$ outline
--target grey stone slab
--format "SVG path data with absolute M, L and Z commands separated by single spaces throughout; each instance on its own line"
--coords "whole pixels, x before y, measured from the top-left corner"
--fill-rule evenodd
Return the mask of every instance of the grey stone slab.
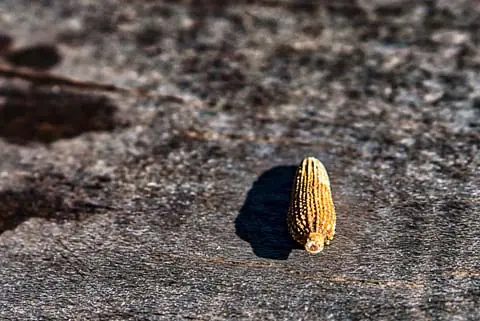
M 440 320 L 480 320 L 480 190 L 479 159 L 480 135 L 479 8 L 471 1 L 333 1 L 39 1 L 7 0 L 0 2 L 0 55 L 0 319 L 5 320 Z M 295 167 L 307 155 L 321 159 L 329 172 L 337 215 L 337 235 L 320 255 L 309 255 L 291 240 L 284 221 Z

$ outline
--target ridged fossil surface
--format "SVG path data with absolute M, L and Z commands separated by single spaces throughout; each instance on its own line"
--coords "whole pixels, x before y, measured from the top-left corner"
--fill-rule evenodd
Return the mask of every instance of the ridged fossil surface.
M 317 159 L 313 157 L 308 157 L 303 160 L 297 170 L 293 185 L 289 210 L 288 211 L 287 221 L 290 233 L 297 242 L 304 246 L 306 251 L 315 254 L 323 250 L 324 244 L 328 245 L 330 240 L 332 240 L 335 232 L 336 215 L 331 194 L 329 178 L 326 170 L 323 164 Z

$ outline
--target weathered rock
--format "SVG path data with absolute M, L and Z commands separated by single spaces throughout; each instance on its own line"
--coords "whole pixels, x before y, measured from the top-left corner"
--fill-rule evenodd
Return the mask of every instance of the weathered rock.
M 41 43 L 51 43 L 61 62 L 50 71 L 58 78 L 12 70 L 7 58 L 1 64 L 0 109 L 0 318 L 4 320 L 54 319 L 237 320 L 355 320 L 372 318 L 390 320 L 480 320 L 480 210 L 480 121 L 479 34 L 480 9 L 471 2 L 353 1 L 318 2 L 306 1 L 45 1 L 5 0 L 0 5 L 0 24 L 9 44 L 2 47 L 2 55 Z M 328 168 L 337 214 L 337 230 L 334 240 L 320 255 L 312 256 L 294 244 L 287 232 L 285 218 L 295 166 L 306 156 L 317 156 Z M 90 82 L 112 84 L 103 88 Z M 142 91 L 126 91 L 121 88 L 138 88 Z

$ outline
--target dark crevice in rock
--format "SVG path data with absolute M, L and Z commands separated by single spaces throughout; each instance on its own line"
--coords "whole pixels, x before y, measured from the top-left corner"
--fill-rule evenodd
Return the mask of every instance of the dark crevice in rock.
M 26 67 L 34 69 L 43 70 L 47 70 L 52 68 L 60 63 L 62 59 L 62 57 L 56 46 L 48 44 L 41 44 L 33 46 L 22 48 L 8 52 L 5 58 L 9 63 L 18 67 Z
M 111 131 L 121 124 L 115 117 L 117 108 L 108 97 L 100 95 L 87 95 L 64 90 L 53 92 L 54 91 L 35 90 L 27 91 L 11 88 L 0 88 L 0 136 L 8 141 L 13 143 L 24 144 L 34 141 L 45 143 L 51 143 L 59 139 L 71 138 L 90 131 Z
M 65 176 L 52 174 L 46 174 L 33 178 L 32 182 L 26 188 L 15 190 L 11 189 L 0 191 L 0 235 L 7 230 L 13 230 L 23 222 L 33 217 L 37 217 L 60 222 L 67 220 L 73 220 L 80 221 L 85 219 L 91 215 L 96 214 L 103 210 L 111 208 L 110 206 L 99 204 L 91 200 L 86 190 L 78 187 L 78 183 L 66 180 Z

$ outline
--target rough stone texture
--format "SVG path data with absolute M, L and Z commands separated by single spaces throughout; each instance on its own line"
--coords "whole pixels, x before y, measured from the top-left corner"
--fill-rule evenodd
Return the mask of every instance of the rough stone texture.
M 40 84 L 22 78 L 0 77 L 0 318 L 4 320 L 321 320 L 356 320 L 372 318 L 387 320 L 480 320 L 480 114 L 480 7 L 476 1 L 389 1 L 383 0 L 337 1 L 125 1 L 5 0 L 0 2 L 0 51 L 4 65 L 47 70 L 62 77 L 141 89 L 149 95 Z M 337 214 L 337 233 L 331 245 L 315 257 L 296 247 L 286 232 L 285 218 L 294 167 L 305 156 L 315 156 L 323 161 L 329 172 Z

